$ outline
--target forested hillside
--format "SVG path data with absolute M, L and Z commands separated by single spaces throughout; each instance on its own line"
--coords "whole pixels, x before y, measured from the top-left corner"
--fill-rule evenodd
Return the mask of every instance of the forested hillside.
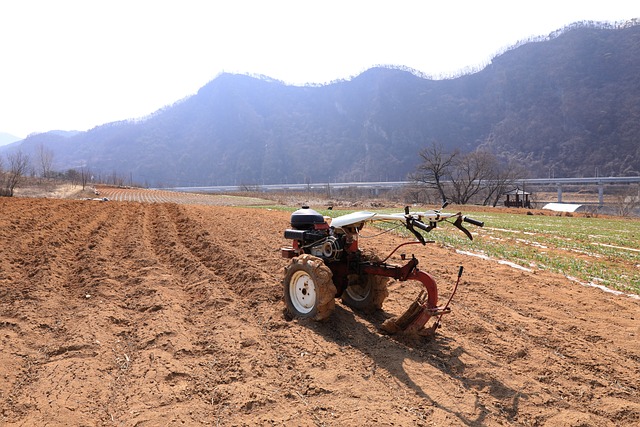
M 361 180 L 404 180 L 419 162 L 419 150 L 436 142 L 447 149 L 467 151 L 483 148 L 503 158 L 518 159 L 530 169 L 530 176 L 583 176 L 640 174 L 640 25 L 612 28 L 590 23 L 572 26 L 544 39 L 523 43 L 493 58 L 491 64 L 478 72 L 443 80 L 433 80 L 400 68 L 373 68 L 349 80 L 321 86 L 296 87 L 266 78 L 221 74 L 196 93 L 143 119 L 105 124 L 84 133 L 43 133 L 0 149 L 4 151 L 21 149 L 35 159 L 42 146 L 53 152 L 55 170 L 86 167 L 96 174 L 130 177 L 135 182 L 154 186 L 292 183 Z

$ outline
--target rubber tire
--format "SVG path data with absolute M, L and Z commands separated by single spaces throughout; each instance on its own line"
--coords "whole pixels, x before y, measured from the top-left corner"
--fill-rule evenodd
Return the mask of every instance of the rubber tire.
M 389 279 L 386 277 L 371 275 L 363 275 L 358 278 L 356 283 L 347 287 L 342 294 L 342 302 L 346 305 L 350 307 L 367 313 L 371 313 L 382 308 L 383 303 L 389 294 L 387 286 Z
M 299 318 L 310 318 L 317 321 L 324 320 L 330 316 L 335 307 L 336 288 L 332 280 L 332 272 L 324 263 L 322 259 L 308 254 L 304 254 L 292 259 L 291 263 L 285 269 L 285 275 L 282 281 L 286 308 L 291 316 Z
M 382 276 L 363 274 L 355 279 L 353 284 L 348 285 L 342 295 L 342 302 L 349 307 L 368 313 L 372 313 L 382 308 L 383 303 L 389 294 L 388 287 L 389 278 Z M 364 256 L 375 261 L 380 259 L 376 256 L 372 255 Z

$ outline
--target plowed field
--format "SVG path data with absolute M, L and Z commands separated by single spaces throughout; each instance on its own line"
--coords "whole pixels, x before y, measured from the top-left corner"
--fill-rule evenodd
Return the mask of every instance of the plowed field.
M 0 426 L 163 426 L 167 425 L 408 426 L 628 426 L 640 424 L 640 301 L 582 286 L 560 275 L 540 271 L 526 272 L 434 245 L 412 247 L 424 270 L 431 272 L 439 283 L 441 301 L 449 296 L 460 264 L 466 266 L 461 286 L 441 329 L 431 339 L 383 335 L 378 328 L 387 317 L 401 313 L 418 293 L 409 283 L 393 282 L 383 312 L 365 316 L 339 304 L 328 322 L 287 321 L 283 315 L 281 274 L 288 261 L 279 257 L 289 213 L 212 205 L 0 198 Z M 361 244 L 385 254 L 404 239 L 387 233 Z

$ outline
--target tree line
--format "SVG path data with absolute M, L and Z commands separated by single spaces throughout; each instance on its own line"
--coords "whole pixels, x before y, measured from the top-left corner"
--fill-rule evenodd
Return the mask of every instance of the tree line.
M 83 191 L 91 179 L 92 174 L 89 168 L 83 167 L 76 169 L 70 169 L 65 172 L 54 171 L 52 167 L 53 164 L 54 154 L 52 150 L 45 148 L 42 143 L 38 148 L 34 159 L 20 150 L 7 153 L 4 159 L 0 155 L 0 197 L 12 197 L 16 188 L 21 184 L 26 177 L 39 177 L 45 179 L 60 179 L 71 182 L 73 184 L 81 184 Z

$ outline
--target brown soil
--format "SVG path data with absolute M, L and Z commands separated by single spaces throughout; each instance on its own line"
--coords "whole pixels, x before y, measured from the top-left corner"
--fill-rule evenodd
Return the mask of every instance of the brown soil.
M 392 282 L 384 311 L 370 315 L 358 314 L 336 301 L 336 310 L 325 323 L 284 319 L 280 280 L 287 261 L 278 253 L 290 215 L 270 210 L 182 204 L 7 198 L 0 202 L 0 426 L 163 426 L 167 425 L 418 426 L 628 426 L 640 424 L 640 301 L 576 284 L 562 276 L 539 271 L 529 273 L 432 245 L 408 247 L 439 283 L 441 303 L 447 299 L 460 264 L 466 269 L 452 308 L 435 337 L 386 336 L 378 331 L 384 319 L 401 313 L 418 294 L 412 283 Z M 403 240 L 388 234 L 361 243 L 384 254 Z

